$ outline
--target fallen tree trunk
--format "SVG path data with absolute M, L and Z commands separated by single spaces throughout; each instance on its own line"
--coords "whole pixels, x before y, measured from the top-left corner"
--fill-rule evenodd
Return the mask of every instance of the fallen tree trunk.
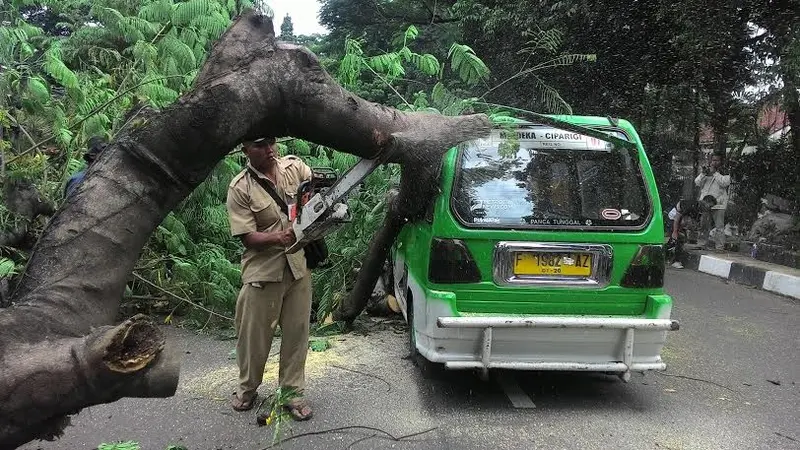
M 0 314 L 0 448 L 11 448 L 33 439 L 57 437 L 69 421 L 65 417 L 91 405 L 110 402 L 126 396 L 172 396 L 177 388 L 178 360 L 164 349 L 158 329 L 141 317 L 114 328 L 106 328 L 115 321 L 127 278 L 149 236 L 171 210 L 209 175 L 214 166 L 242 140 L 263 135 L 294 136 L 368 158 L 384 154 L 388 161 L 404 164 L 400 193 L 392 208 L 395 219 L 413 218 L 427 205 L 429 186 L 420 186 L 436 179 L 435 170 L 446 150 L 459 142 L 488 134 L 491 125 L 485 115 L 453 117 L 405 112 L 370 103 L 343 89 L 322 69 L 314 55 L 302 47 L 276 42 L 271 20 L 250 11 L 240 16 L 215 44 L 191 91 L 160 113 L 147 114 L 137 127 L 123 130 L 88 171 L 82 183 L 54 215 L 34 249 L 25 272 L 13 296 L 15 304 Z M 370 261 L 380 259 L 397 233 L 393 224 L 373 245 Z

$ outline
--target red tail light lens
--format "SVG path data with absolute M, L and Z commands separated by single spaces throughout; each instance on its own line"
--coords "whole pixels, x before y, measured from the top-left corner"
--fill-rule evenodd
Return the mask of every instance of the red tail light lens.
M 627 270 L 621 282 L 621 286 L 633 288 L 650 288 L 663 287 L 665 268 L 665 251 L 663 245 L 645 245 L 640 247 Z
M 468 249 L 463 241 L 456 239 L 447 239 L 433 238 L 431 246 L 431 252 L 428 277 L 430 282 L 443 284 L 458 283 L 470 283 L 479 282 L 481 277 L 477 265 Z

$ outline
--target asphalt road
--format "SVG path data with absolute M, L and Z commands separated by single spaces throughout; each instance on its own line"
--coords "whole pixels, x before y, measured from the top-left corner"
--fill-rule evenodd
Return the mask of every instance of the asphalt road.
M 516 409 L 497 380 L 485 383 L 464 372 L 449 372 L 442 378 L 427 380 L 407 358 L 405 329 L 401 324 L 375 323 L 369 335 L 350 334 L 333 339 L 331 350 L 310 353 L 308 367 L 308 393 L 315 406 L 315 418 L 308 422 L 287 425 L 282 436 L 356 426 L 373 428 L 300 436 L 281 445 L 284 449 L 539 449 L 800 449 L 800 302 L 730 283 L 702 273 L 669 269 L 667 285 L 676 302 L 674 314 L 681 322 L 681 331 L 672 333 L 664 354 L 668 367 L 666 374 L 635 375 L 627 385 L 614 376 L 516 373 L 498 374 L 522 390 L 512 398 L 528 398 L 536 408 Z M 230 356 L 234 341 L 221 341 L 170 328 L 170 336 L 179 341 L 185 352 L 178 395 L 169 399 L 129 399 L 88 409 L 74 418 L 61 441 L 30 443 L 23 449 L 93 449 L 103 442 L 135 440 L 145 449 L 163 450 L 169 445 L 182 445 L 189 449 L 262 449 L 272 444 L 272 429 L 255 425 L 255 412 L 235 413 L 227 406 L 235 382 L 235 368 Z M 275 367 L 270 365 L 261 392 L 267 395 L 274 386 Z M 384 432 L 396 437 L 431 430 L 416 437 L 393 442 Z

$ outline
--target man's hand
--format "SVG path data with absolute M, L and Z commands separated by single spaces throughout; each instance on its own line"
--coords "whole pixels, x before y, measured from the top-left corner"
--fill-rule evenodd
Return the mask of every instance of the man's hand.
M 270 232 L 252 232 L 245 235 L 241 236 L 243 244 L 248 248 L 259 250 L 261 250 L 274 245 L 280 245 L 287 247 L 294 243 L 297 239 L 292 228 L 287 230 Z
M 296 237 L 294 232 L 292 228 L 282 231 L 274 232 L 277 234 L 276 238 L 277 242 L 287 247 L 291 245 L 296 241 Z

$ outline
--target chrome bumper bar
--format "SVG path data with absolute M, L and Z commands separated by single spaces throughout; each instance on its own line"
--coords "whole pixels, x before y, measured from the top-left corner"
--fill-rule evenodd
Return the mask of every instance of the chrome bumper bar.
M 653 363 L 632 363 L 633 354 L 635 330 L 658 331 L 674 331 L 679 329 L 679 322 L 671 319 L 647 319 L 625 318 L 540 316 L 536 317 L 438 317 L 437 326 L 441 328 L 483 328 L 483 340 L 481 356 L 480 361 L 456 361 L 444 362 L 447 369 L 481 369 L 485 377 L 490 369 L 539 370 L 588 371 L 621 372 L 621 377 L 625 382 L 630 379 L 631 371 L 663 370 L 667 367 L 663 362 Z M 493 334 L 493 328 L 569 328 L 592 329 L 614 329 L 625 330 L 624 344 L 620 362 L 596 363 L 570 362 L 491 361 Z

